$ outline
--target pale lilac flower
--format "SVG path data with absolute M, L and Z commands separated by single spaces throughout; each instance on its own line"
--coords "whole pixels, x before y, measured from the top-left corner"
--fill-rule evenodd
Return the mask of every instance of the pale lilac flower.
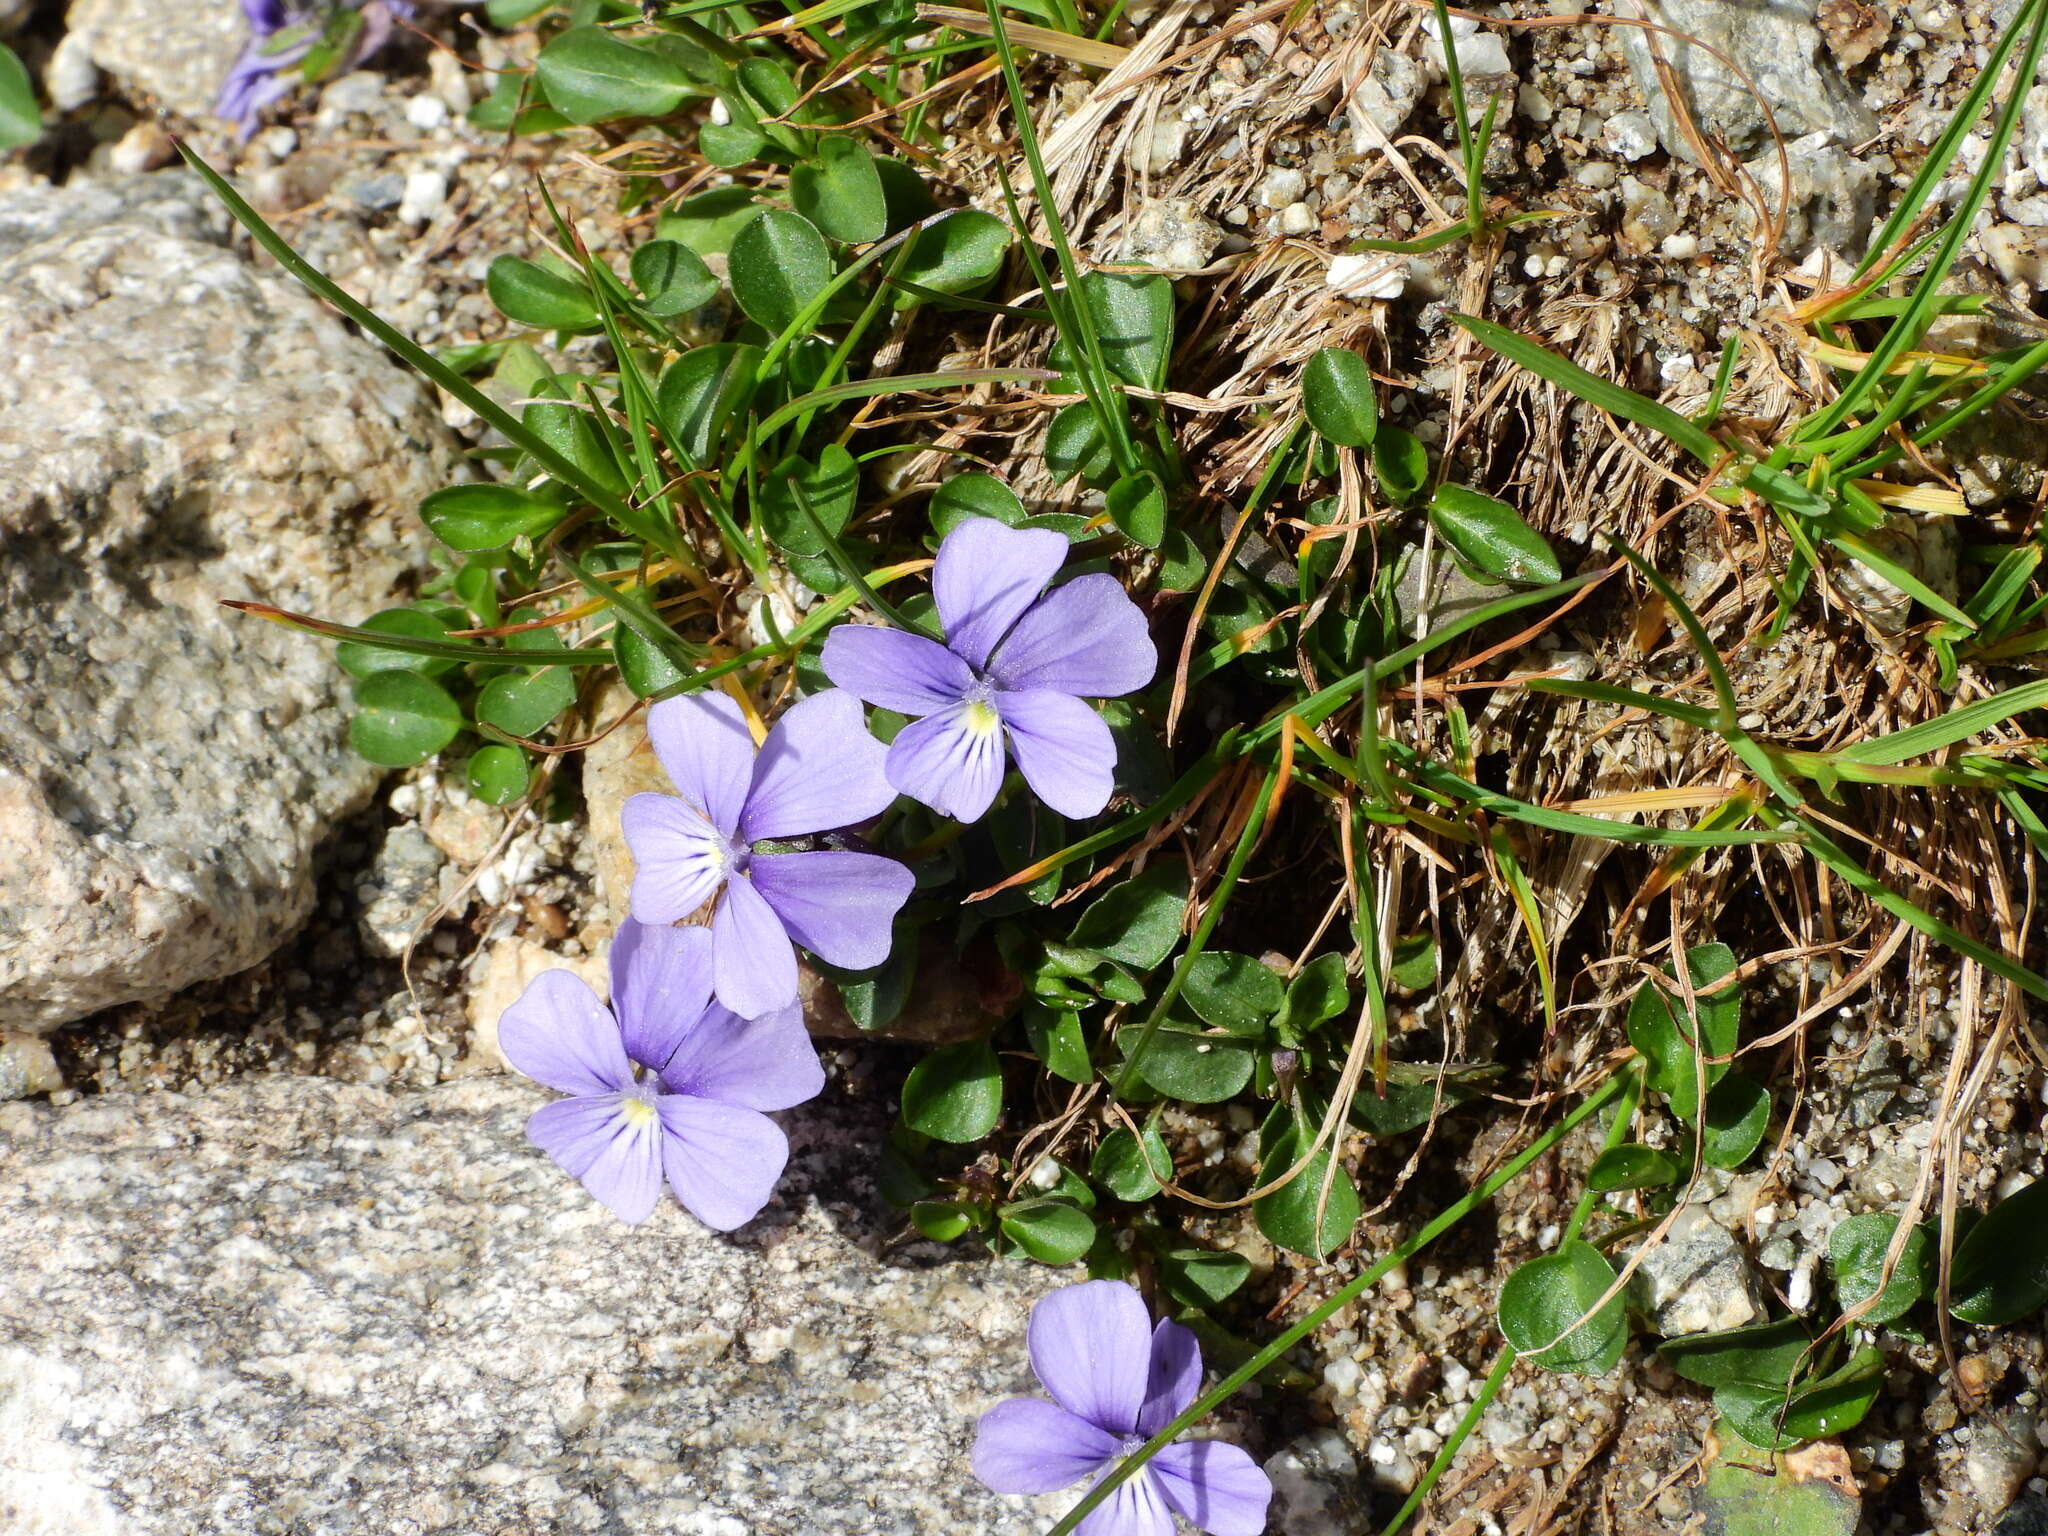
M 933 596 L 947 638 L 944 644 L 894 628 L 840 625 L 827 637 L 820 664 L 834 683 L 868 703 L 920 718 L 901 730 L 887 753 L 887 778 L 898 790 L 959 821 L 975 821 L 992 805 L 1005 773 L 1004 735 L 1025 780 L 1042 801 L 1063 815 L 1082 819 L 1100 813 L 1111 796 L 1116 753 L 1110 730 L 1084 698 L 1119 696 L 1146 686 L 1158 661 L 1143 614 L 1109 573 L 1088 573 L 1046 592 L 1068 549 L 1066 538 L 1048 529 L 1013 529 L 993 519 L 973 518 L 956 526 L 940 546 L 933 573 Z
M 519 1072 L 572 1096 L 543 1106 L 527 1121 L 528 1138 L 623 1221 L 637 1225 L 653 1213 L 664 1175 L 678 1200 L 706 1226 L 727 1231 L 750 1221 L 766 1203 L 789 1156 L 786 1136 L 763 1111 L 792 1107 L 818 1094 L 824 1074 L 796 1007 L 746 1021 L 711 1001 L 711 936 L 702 929 L 649 927 L 628 919 L 614 938 L 610 959 L 612 1002 L 608 1010 L 582 978 L 561 968 L 540 974 L 499 1020 L 499 1049 Z
M 688 694 L 661 701 L 649 711 L 648 734 L 678 796 L 644 793 L 629 797 L 622 810 L 623 831 L 636 861 L 630 908 L 641 922 L 667 924 L 685 920 L 716 899 L 711 921 L 716 996 L 731 1011 L 749 1018 L 791 1005 L 798 995 L 794 941 L 832 965 L 856 970 L 880 965 L 889 955 L 894 915 L 909 897 L 915 878 L 903 864 L 880 855 L 840 848 L 778 852 L 771 844 L 851 826 L 879 814 L 896 796 L 881 767 L 885 749 L 868 734 L 859 704 L 850 694 L 827 689 L 792 706 L 770 730 L 758 753 L 739 706 L 724 695 Z
M 395 19 L 412 17 L 415 8 L 409 0 L 347 0 L 322 5 L 311 0 L 240 0 L 252 37 L 226 75 L 214 110 L 217 116 L 238 126 L 238 137 L 245 140 L 253 134 L 265 108 L 289 93 L 302 78 L 299 68 L 334 18 L 346 10 L 360 10 L 362 25 L 327 73 L 345 73 L 373 55 L 389 37 Z
M 1164 1319 L 1153 1329 L 1139 1293 L 1121 1281 L 1084 1282 L 1052 1293 L 1034 1306 L 1027 1331 L 1033 1370 L 1055 1401 L 1013 1397 L 981 1417 L 972 1456 L 973 1472 L 998 1493 L 1049 1493 L 1086 1479 L 1091 1485 L 1119 1459 L 1140 1446 L 1193 1403 L 1203 1370 L 1197 1341 L 1191 1330 Z M 1212 1536 L 1257 1536 L 1265 1528 L 1271 1481 L 1242 1448 L 1214 1439 L 1168 1444 L 1079 1524 L 1076 1536 L 1173 1536 L 1175 1513 Z

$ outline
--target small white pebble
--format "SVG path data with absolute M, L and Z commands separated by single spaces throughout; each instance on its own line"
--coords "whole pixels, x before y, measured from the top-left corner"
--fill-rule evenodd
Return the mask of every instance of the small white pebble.
M 397 215 L 400 221 L 409 224 L 423 224 L 431 220 L 445 203 L 448 191 L 447 177 L 441 172 L 433 169 L 415 170 L 406 177 Z
M 439 95 L 423 92 L 412 97 L 406 102 L 405 113 L 407 121 L 424 132 L 430 132 L 440 127 L 448 120 L 449 110 L 446 102 Z
M 1279 226 L 1283 234 L 1299 236 L 1311 233 L 1317 226 L 1317 220 L 1313 211 L 1306 202 L 1297 201 L 1287 205 L 1279 214 Z
M 1035 1188 L 1041 1191 L 1048 1191 L 1057 1186 L 1062 1176 L 1061 1166 L 1051 1157 L 1042 1157 L 1033 1166 L 1028 1176 L 1028 1182 Z
M 1690 233 L 1675 233 L 1666 237 L 1660 244 L 1660 253 L 1667 258 L 1678 260 L 1692 259 L 1700 254 L 1701 243 L 1697 235 Z
M 1409 268 L 1405 259 L 1377 254 L 1345 255 L 1332 258 L 1326 277 L 1326 286 L 1341 296 L 1358 302 L 1398 298 L 1406 289 Z

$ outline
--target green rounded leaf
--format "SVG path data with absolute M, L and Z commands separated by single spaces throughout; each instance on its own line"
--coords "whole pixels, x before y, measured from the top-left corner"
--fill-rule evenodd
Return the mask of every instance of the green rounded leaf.
M 510 735 L 532 739 L 576 700 L 576 686 L 573 672 L 566 667 L 552 666 L 531 670 L 520 670 L 496 676 L 484 685 L 476 704 L 476 718 Z
M 1169 1294 L 1184 1305 L 1207 1309 L 1219 1304 L 1239 1289 L 1249 1277 L 1251 1268 L 1249 1261 L 1236 1252 L 1196 1249 L 1180 1249 L 1161 1254 L 1161 1275 Z
M 349 722 L 350 745 L 368 761 L 386 767 L 407 767 L 427 760 L 448 745 L 463 728 L 463 714 L 453 698 L 438 683 L 414 671 L 386 670 L 361 678 L 355 685 L 356 712 Z
M 795 166 L 790 173 L 790 195 L 796 209 L 829 238 L 851 244 L 865 244 L 882 238 L 889 231 L 888 204 L 874 157 L 853 137 L 832 135 L 819 140 L 815 160 Z
M 736 186 L 715 189 L 687 198 L 661 214 L 656 225 L 659 239 L 681 243 L 701 256 L 726 253 L 739 231 L 762 212 L 750 187 Z
M 714 300 L 719 291 L 719 282 L 695 251 L 679 241 L 656 239 L 637 248 L 629 262 L 633 279 L 642 294 L 643 307 L 656 317 L 669 318 L 693 311 Z
M 1344 1012 L 1349 1007 L 1350 995 L 1345 962 L 1340 954 L 1323 954 L 1310 961 L 1287 985 L 1282 1006 L 1273 1021 L 1274 1032 L 1284 1045 L 1298 1046 L 1322 1024 Z
M 1086 1212 L 1063 1200 L 1049 1199 L 1025 1201 L 1005 1207 L 1000 1219 L 1000 1232 L 1035 1260 L 1052 1266 L 1074 1263 L 1085 1255 L 1096 1239 L 1095 1223 Z
M 594 329 L 599 323 L 599 313 L 581 276 L 571 276 L 526 259 L 502 255 L 493 260 L 486 273 L 486 290 L 492 302 L 509 320 L 540 329 L 573 330 Z
M 1416 436 L 1400 428 L 1382 425 L 1376 429 L 1372 447 L 1374 472 L 1382 494 L 1390 501 L 1404 505 L 1418 498 L 1427 485 L 1429 471 L 1427 450 Z
M 1203 1022 L 1243 1037 L 1259 1037 L 1285 1000 L 1285 989 L 1279 977 L 1253 956 L 1225 951 L 1206 951 L 1193 960 L 1184 983 L 1183 997 Z
M 1121 1201 L 1134 1202 L 1144 1201 L 1159 1193 L 1165 1181 L 1173 1177 L 1172 1157 L 1155 1127 L 1146 1126 L 1142 1141 L 1125 1128 L 1112 1129 L 1099 1143 L 1090 1164 L 1090 1177 Z
M 1863 1326 L 1876 1327 L 1902 1316 L 1933 1289 L 1938 1265 L 1935 1247 L 1927 1228 L 1917 1227 L 1909 1233 L 1887 1283 L 1885 1279 L 1886 1258 L 1898 1226 L 1898 1217 L 1887 1212 L 1852 1216 L 1837 1224 L 1830 1236 L 1829 1251 L 1839 1303 L 1845 1311 L 1876 1295 L 1877 1299 L 1858 1321 Z
M 796 214 L 770 208 L 746 226 L 734 237 L 727 264 L 734 299 L 747 316 L 775 335 L 784 331 L 831 280 L 833 267 L 826 241 L 808 220 Z
M 1736 1329 L 1667 1339 L 1658 1346 L 1658 1354 L 1679 1377 L 1713 1388 L 1744 1383 L 1765 1385 L 1781 1393 L 1812 1346 L 1812 1338 L 1798 1318 L 1788 1317 Z
M 1463 486 L 1448 484 L 1439 487 L 1428 508 L 1431 521 L 1454 550 L 1488 579 L 1529 584 L 1555 583 L 1563 577 L 1558 560 L 1546 542 L 1507 504 Z
M 1168 1028 L 1156 1031 L 1138 1058 L 1137 1074 L 1160 1094 L 1192 1103 L 1212 1103 L 1234 1098 L 1250 1081 L 1255 1065 L 1253 1052 L 1240 1042 L 1225 1037 L 1198 1035 Z M 1134 1050 L 1141 1030 L 1134 1025 L 1119 1035 L 1119 1044 Z
M 486 804 L 500 806 L 514 802 L 525 794 L 531 781 L 531 767 L 527 754 L 520 748 L 506 744 L 492 743 L 480 747 L 469 759 L 464 772 L 470 795 Z
M 793 455 L 781 461 L 761 483 L 756 509 L 763 529 L 778 546 L 792 554 L 815 557 L 826 554 L 826 544 L 819 528 L 835 537 L 844 530 L 854 514 L 859 478 L 857 461 L 847 449 L 833 442 L 822 449 L 815 463 Z
M 420 514 L 437 537 L 453 548 L 467 552 L 500 548 L 520 537 L 537 537 L 553 529 L 567 511 L 560 498 L 508 485 L 480 483 L 450 487 L 430 494 L 420 503 Z
M 923 229 L 910 242 L 910 250 L 896 276 L 921 287 L 948 294 L 968 293 L 990 280 L 1000 269 L 1012 241 L 1010 228 L 997 216 L 978 210 L 959 210 Z M 903 290 L 895 301 L 900 309 L 923 301 L 919 295 Z
M 1761 1142 L 1768 1127 L 1771 1110 L 1770 1094 L 1763 1086 L 1747 1076 L 1732 1073 L 1710 1089 L 1706 1101 L 1702 1135 L 1702 1158 L 1710 1166 L 1726 1169 L 1738 1168 L 1748 1160 Z
M 962 1143 L 977 1141 L 992 1132 L 999 1120 L 1002 1107 L 1002 1072 L 995 1051 L 986 1040 L 973 1040 L 940 1047 L 913 1067 L 902 1090 L 901 1116 L 908 1127 L 941 1142 Z
M 1173 299 L 1171 282 L 1163 276 L 1088 271 L 1080 276 L 1080 291 L 1092 314 L 1105 363 L 1123 382 L 1143 389 L 1164 390 L 1173 337 Z
M 1082 401 L 1060 408 L 1049 424 L 1042 454 L 1048 470 L 1056 481 L 1063 482 L 1079 477 L 1089 481 L 1099 480 L 1108 470 L 1111 462 L 1109 446 L 1094 409 L 1088 401 Z
M 1254 1201 L 1255 1222 L 1268 1240 L 1293 1252 L 1316 1258 L 1326 1257 L 1346 1240 L 1358 1220 L 1361 1209 L 1354 1184 L 1345 1168 L 1334 1163 L 1328 1142 L 1287 1183 Z M 1299 1121 L 1285 1105 L 1275 1107 L 1262 1130 L 1258 1181 L 1262 1186 L 1288 1173 L 1313 1141 L 1319 1127 Z
M 1499 1303 L 1499 1322 L 1504 1337 L 1525 1358 L 1547 1370 L 1568 1374 L 1603 1376 L 1619 1362 L 1627 1341 L 1626 1304 L 1614 1268 L 1599 1251 L 1583 1241 L 1571 1240 L 1555 1251 L 1524 1263 L 1503 1285 Z
M 1625 1026 L 1630 1042 L 1646 1058 L 1648 1085 L 1665 1094 L 1675 1115 L 1688 1123 L 1698 1118 L 1701 1079 L 1710 1087 L 1728 1073 L 1727 1060 L 1701 1062 L 1702 1047 L 1707 1058 L 1727 1058 L 1738 1044 L 1741 1012 L 1740 988 L 1730 980 L 1737 968 L 1736 956 L 1725 944 L 1712 943 L 1693 947 L 1685 959 L 1698 1021 L 1680 1019 L 1682 1000 L 1655 981 L 1646 980 L 1632 999 Z
M 1157 475 L 1147 469 L 1120 478 L 1110 487 L 1106 499 L 1107 509 L 1115 526 L 1135 543 L 1147 548 L 1158 548 L 1166 535 L 1167 503 L 1165 490 Z
M 975 1225 L 971 1213 L 959 1205 L 950 1202 L 918 1201 L 910 1206 L 910 1219 L 921 1235 L 932 1241 L 949 1243 L 965 1235 Z
M 1349 349 L 1330 347 L 1313 354 L 1304 370 L 1301 383 L 1304 410 L 1311 427 L 1327 440 L 1342 447 L 1363 448 L 1371 446 L 1378 427 L 1376 386 L 1364 359 Z
M 1032 1051 L 1048 1071 L 1071 1082 L 1085 1084 L 1094 1081 L 1094 1072 L 1086 1040 L 1077 1017 L 1073 1012 L 1033 1002 L 1025 1005 L 1024 1023 Z
M 739 343 L 717 343 L 686 352 L 663 370 L 656 391 L 656 414 L 671 445 L 695 465 L 710 464 L 718 455 L 726 423 L 737 413 L 744 411 L 755 390 L 755 370 L 763 355 L 761 347 Z
M 974 517 L 992 518 L 1012 527 L 1023 526 L 1029 515 L 1019 498 L 1004 482 L 992 475 L 977 471 L 956 475 L 941 484 L 931 497 L 927 514 L 934 533 L 942 538 L 962 522 Z
M 590 480 L 617 495 L 626 494 L 628 481 L 586 409 L 569 402 L 535 398 L 522 408 L 522 424 L 549 447 L 569 461 Z
M 1156 864 L 1139 877 L 1114 885 L 1087 908 L 1070 935 L 1075 945 L 1096 949 L 1139 971 L 1148 971 L 1163 963 L 1177 946 L 1186 909 L 1187 883 L 1185 871 L 1171 868 L 1169 864 Z
M 2048 1300 L 2048 1179 L 2034 1181 L 1992 1209 L 1970 1231 L 1956 1249 L 1951 1272 L 1951 1312 L 1957 1319 L 1977 1325 L 1998 1325 L 2013 1322 L 2040 1309 Z
M 1626 1144 L 1605 1150 L 1589 1170 L 1586 1181 L 1588 1188 L 1597 1192 L 1614 1192 L 1664 1186 L 1676 1182 L 1681 1175 L 1681 1168 L 1669 1155 L 1643 1144 Z
M 686 674 L 652 643 L 623 624 L 617 624 L 613 630 L 612 643 L 622 679 L 637 698 L 644 698 L 683 681 Z
M 586 125 L 627 117 L 660 118 L 678 109 L 693 83 L 679 62 L 667 54 L 626 41 L 607 28 L 582 25 L 559 34 L 542 49 L 537 60 L 538 77 L 550 103 L 573 122 Z
M 427 656 L 379 647 L 370 642 L 348 640 L 337 643 L 335 654 L 336 663 L 351 676 L 360 679 L 381 671 L 414 671 L 430 676 L 444 675 L 458 664 L 454 659 Z M 432 615 L 417 608 L 403 607 L 381 611 L 364 620 L 359 628 L 416 639 L 437 641 L 446 639 L 448 626 Z
M 33 144 L 42 135 L 41 115 L 29 73 L 18 56 L 8 47 L 0 44 L 0 150 Z

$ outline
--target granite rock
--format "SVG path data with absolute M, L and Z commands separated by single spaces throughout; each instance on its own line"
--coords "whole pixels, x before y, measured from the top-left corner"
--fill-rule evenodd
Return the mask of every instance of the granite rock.
M 1632 1298 L 1649 1319 L 1653 1331 L 1667 1338 L 1734 1329 L 1763 1318 L 1767 1304 L 1759 1279 L 1738 1240 L 1701 1205 L 1680 1208 L 1666 1233 L 1647 1247 L 1631 1283 Z
M 0 780 L 0 1027 L 34 1030 L 245 968 L 266 956 L 311 908 L 313 850 L 372 793 L 378 775 L 344 745 L 343 685 L 327 645 L 219 608 L 232 597 L 353 621 L 396 600 L 425 551 L 417 498 L 461 474 L 460 458 L 425 389 L 287 280 L 234 254 L 203 186 L 179 172 L 112 185 L 29 188 L 0 198 Z
M 210 115 L 224 77 L 249 37 L 240 7 L 223 0 L 72 0 L 66 15 L 67 32 L 84 40 L 94 63 L 111 78 L 175 113 L 194 118 Z
M 1823 35 L 1815 20 L 1817 0 L 1634 0 L 1633 13 L 1700 43 L 1740 65 L 1755 80 L 1756 90 L 1714 54 L 1663 32 L 1621 27 L 1619 43 L 1666 151 L 1688 161 L 1696 159 L 1653 60 L 1651 48 L 1669 64 L 1695 126 L 1710 140 L 1720 140 L 1739 157 L 1751 156 L 1771 145 L 1770 121 L 1787 140 L 1824 130 L 1840 143 L 1860 143 L 1877 134 L 1877 120 L 1822 51 Z
M 0 1228 L 8 1232 L 8 1279 L 0 1288 L 0 1527 L 15 1536 L 413 1536 L 435 1531 L 475 1536 L 1019 1536 L 1043 1526 L 1029 1505 L 981 1490 L 965 1464 L 976 1417 L 1004 1396 L 1033 1390 L 1022 1340 L 1030 1303 L 1073 1276 L 1022 1263 L 934 1262 L 940 1250 L 891 1248 L 897 1220 L 874 1202 L 871 1172 L 888 1106 L 837 1092 L 790 1115 L 791 1171 L 763 1216 L 730 1236 L 704 1230 L 670 1201 L 641 1229 L 621 1226 L 523 1139 L 522 1122 L 549 1095 L 521 1081 L 486 1075 L 403 1094 L 282 1075 L 242 1079 L 195 1095 L 110 1095 L 65 1106 L 0 1105 Z

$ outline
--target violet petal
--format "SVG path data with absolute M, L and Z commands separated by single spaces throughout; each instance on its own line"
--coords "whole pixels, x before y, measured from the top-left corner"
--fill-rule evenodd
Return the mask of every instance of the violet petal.
M 1147 1391 L 1138 1416 L 1135 1433 L 1150 1438 L 1189 1406 L 1198 1395 L 1203 1369 L 1197 1336 L 1185 1326 L 1163 1318 L 1152 1333 Z
M 712 937 L 706 929 L 648 925 L 628 918 L 616 932 L 609 955 L 612 1005 L 627 1056 L 643 1066 L 659 1072 L 698 1025 L 710 1003 L 713 982 Z
M 805 1028 L 800 1007 L 793 1005 L 748 1021 L 714 1003 L 682 1041 L 662 1072 L 662 1081 L 672 1092 L 758 1110 L 786 1109 L 816 1096 L 824 1084 L 824 1073 L 815 1048 Z
M 754 856 L 751 873 L 759 895 L 770 905 L 791 938 L 827 962 L 846 969 L 864 969 L 884 963 L 891 948 L 893 918 L 911 894 L 916 879 L 908 867 L 893 859 L 855 851 L 826 851 Z
M 1047 688 L 1083 697 L 1114 697 L 1133 692 L 1149 683 L 1157 670 L 1157 655 L 1144 615 L 1114 576 L 1100 572 L 1081 575 L 1050 593 L 1023 615 L 997 650 L 987 671 L 1005 689 Z
M 735 700 L 721 693 L 700 692 L 665 699 L 650 707 L 647 732 L 659 760 L 681 798 L 699 810 L 715 828 L 729 838 L 735 833 L 746 804 L 756 760 L 756 748 L 744 714 Z
M 625 1223 L 637 1225 L 651 1216 L 660 1189 L 660 1124 L 647 1100 L 608 1095 L 557 1100 L 537 1110 L 527 1121 L 528 1138 Z M 644 1113 L 629 1113 L 629 1105 L 645 1106 Z
M 945 646 L 925 636 L 882 626 L 841 624 L 829 632 L 819 658 L 820 667 L 835 685 L 867 703 L 915 717 L 933 714 L 956 703 L 975 681 L 973 672 L 962 659 Z
M 790 938 L 781 919 L 748 878 L 729 880 L 713 918 L 715 994 L 721 1003 L 740 1017 L 758 1017 L 792 1005 L 797 999 L 797 965 Z
M 848 691 L 833 689 L 810 695 L 787 710 L 769 732 L 754 767 L 752 784 L 739 827 L 743 842 L 798 836 L 853 825 L 879 814 L 897 797 L 882 768 L 886 749 L 869 734 L 859 700 Z
M 1147 1469 L 1138 1472 L 1114 1490 L 1106 1501 L 1083 1519 L 1075 1529 L 1075 1536 L 1176 1536 L 1172 1513 Z
M 621 810 L 621 829 L 636 865 L 629 900 L 632 916 L 643 923 L 672 924 L 690 917 L 715 894 L 730 872 L 726 842 L 699 810 L 676 796 L 642 792 L 628 797 Z
M 670 1185 L 681 1203 L 706 1226 L 725 1232 L 752 1220 L 769 1200 L 788 1158 L 788 1141 L 779 1126 L 755 1110 L 681 1095 L 664 1095 L 653 1102 L 659 1116 L 661 1164 Z
M 893 788 L 960 822 L 975 822 L 990 808 L 1001 786 L 1006 762 L 1000 714 L 988 703 L 960 704 L 904 726 L 887 750 L 885 769 Z
M 634 1079 L 616 1021 L 584 980 L 567 969 L 552 969 L 537 976 L 499 1019 L 499 1051 L 522 1074 L 558 1091 L 582 1095 L 617 1093 L 631 1089 Z
M 1006 1494 L 1037 1494 L 1068 1487 L 1093 1474 L 1120 1450 L 1120 1440 L 1065 1409 L 1039 1398 L 1012 1398 L 981 1416 L 970 1459 L 975 1476 L 994 1492 Z
M 1113 793 L 1116 747 L 1107 723 L 1089 705 L 1071 695 L 1046 689 L 998 693 L 995 702 L 1010 733 L 1010 744 L 1021 773 L 1037 797 L 1064 816 L 1081 820 L 1101 813 Z
M 990 518 L 971 518 L 957 525 L 944 539 L 935 561 L 931 587 L 950 649 L 977 671 L 985 666 L 992 651 L 1046 587 L 1066 557 L 1069 545 L 1063 535 L 1046 529 L 1014 529 Z
M 1098 1280 L 1069 1286 L 1047 1296 L 1034 1305 L 1027 1328 L 1028 1353 L 1037 1376 L 1059 1404 L 1115 1436 L 1131 1435 L 1145 1397 L 1150 1366 L 1151 1325 L 1144 1303 L 1135 1289 L 1122 1281 Z
M 1258 1536 L 1265 1530 L 1272 1487 L 1269 1477 L 1241 1447 L 1217 1440 L 1189 1440 L 1166 1446 L 1148 1464 L 1161 1494 L 1174 1511 L 1211 1536 Z

